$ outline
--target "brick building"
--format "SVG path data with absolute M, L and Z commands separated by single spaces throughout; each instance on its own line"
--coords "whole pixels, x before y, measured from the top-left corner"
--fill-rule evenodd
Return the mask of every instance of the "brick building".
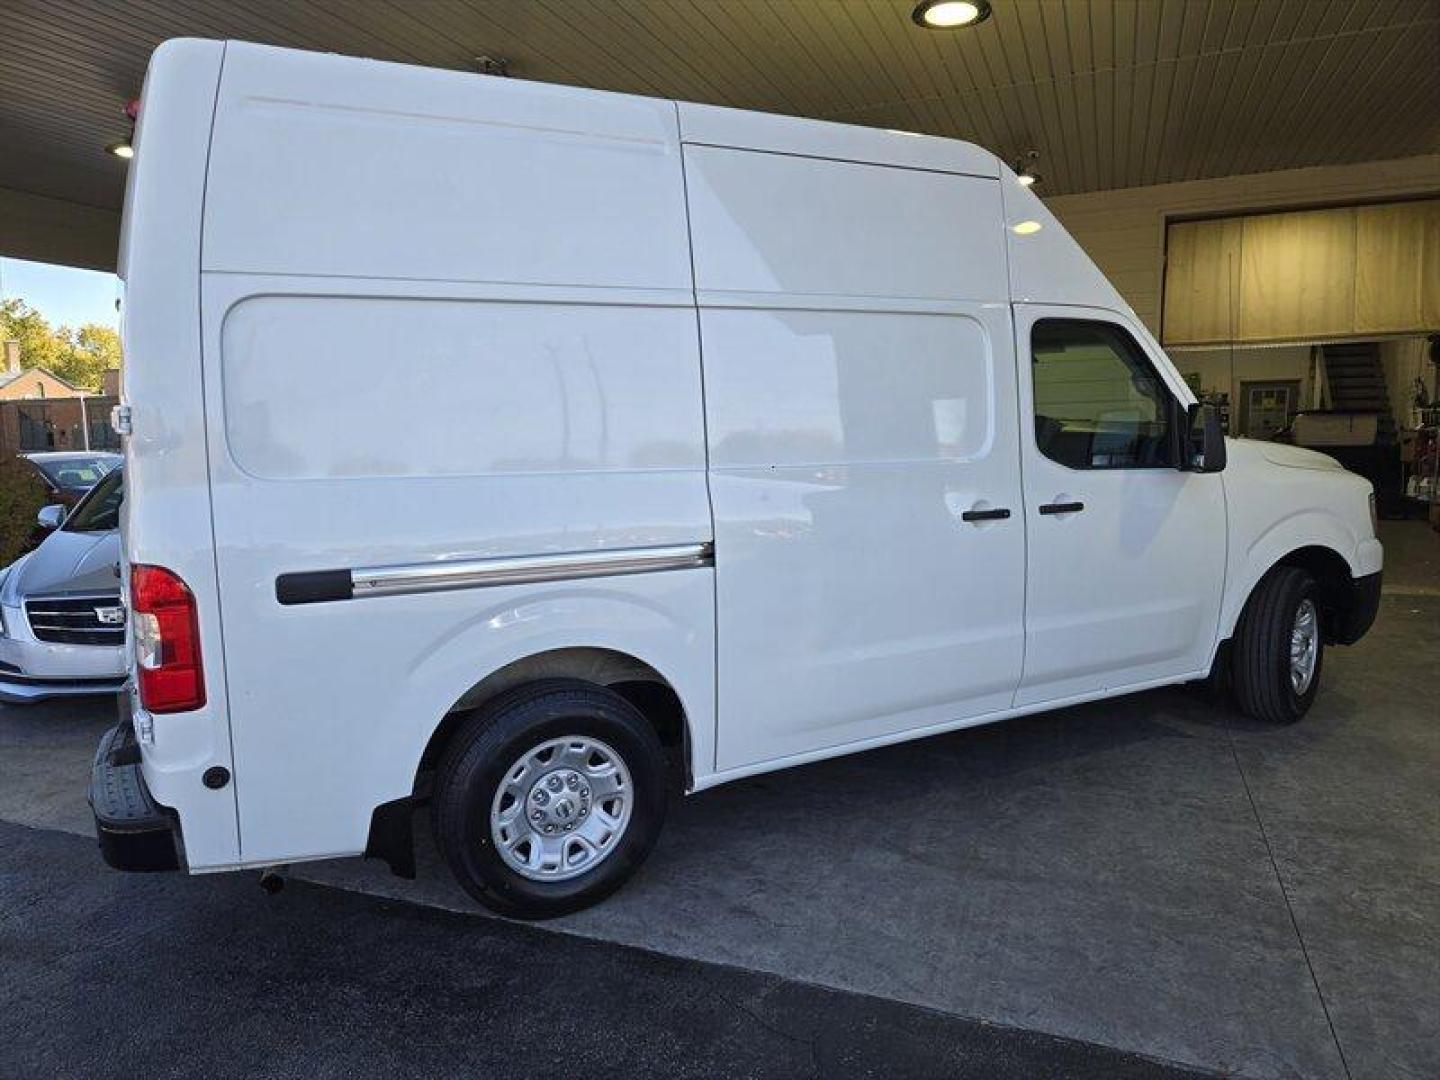
M 95 394 L 74 385 L 44 368 L 22 368 L 19 341 L 4 341 L 4 367 L 0 371 L 0 453 L 9 454 L 51 450 L 118 449 L 118 439 L 109 423 L 110 410 L 116 399 L 113 394 Z

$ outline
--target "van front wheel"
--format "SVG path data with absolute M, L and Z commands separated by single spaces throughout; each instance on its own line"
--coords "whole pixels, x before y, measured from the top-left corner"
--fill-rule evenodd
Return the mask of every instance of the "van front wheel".
M 1324 651 L 1320 590 L 1312 575 L 1301 569 L 1281 566 L 1261 581 L 1248 601 L 1235 635 L 1232 670 L 1235 696 L 1242 710 L 1253 719 L 1275 723 L 1294 723 L 1307 713 L 1318 690 Z
M 663 751 L 651 724 L 620 695 L 592 684 L 568 680 L 550 680 L 511 690 L 473 715 L 452 740 L 438 770 L 431 815 L 437 842 L 456 879 L 478 901 L 501 914 L 526 919 L 551 918 L 594 904 L 622 885 L 644 861 L 658 836 L 666 808 L 666 771 Z

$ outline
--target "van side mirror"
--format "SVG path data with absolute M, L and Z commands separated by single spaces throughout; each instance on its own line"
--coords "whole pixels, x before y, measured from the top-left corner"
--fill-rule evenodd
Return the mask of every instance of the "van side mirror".
M 65 506 L 58 504 L 50 504 L 41 508 L 37 515 L 37 522 L 40 527 L 52 531 L 59 528 L 65 519 L 67 512 Z
M 1182 470 L 1203 473 L 1217 473 L 1223 471 L 1226 465 L 1226 447 L 1218 410 L 1213 406 L 1196 403 L 1189 406 L 1187 413 L 1186 436 L 1184 444 L 1185 460 L 1181 466 Z

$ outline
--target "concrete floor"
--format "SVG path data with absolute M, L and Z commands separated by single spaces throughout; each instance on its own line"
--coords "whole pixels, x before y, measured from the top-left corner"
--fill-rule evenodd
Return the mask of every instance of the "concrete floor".
M 745 1080 L 850 1077 L 972 1080 L 1204 1080 L 1207 1075 L 1100 1046 L 1007 1028 L 765 975 L 312 885 L 293 882 L 279 899 L 263 896 L 252 877 L 97 874 L 92 839 L 0 823 L 0 1076 L 8 1080 L 129 1080 L 133 1077 L 222 1080 L 335 1080 L 464 1076 L 548 1080 L 581 1076 L 713 1080 Z
M 1440 591 L 1433 570 L 1440 540 L 1419 523 L 1385 523 L 1387 587 L 1377 628 L 1357 647 L 1329 651 L 1320 699 L 1303 724 L 1281 729 L 1256 726 L 1185 690 L 1161 691 L 917 742 L 734 784 L 678 803 L 648 867 L 625 890 L 598 908 L 549 925 L 549 929 L 768 974 L 1252 1077 L 1432 1077 L 1440 1058 L 1440 744 L 1435 703 L 1440 666 Z M 89 712 L 72 705 L 0 712 L 0 820 L 88 832 L 82 792 L 89 756 L 112 711 L 104 702 Z M 304 878 L 428 906 L 475 912 L 444 874 L 422 829 L 421 879 L 409 884 L 359 860 L 308 866 Z

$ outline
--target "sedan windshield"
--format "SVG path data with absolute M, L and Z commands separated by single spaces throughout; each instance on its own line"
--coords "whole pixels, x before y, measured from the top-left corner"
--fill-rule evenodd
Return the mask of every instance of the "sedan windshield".
M 39 460 L 34 463 L 55 487 L 74 492 L 87 491 L 113 469 L 118 460 L 115 456 L 98 456 L 92 457 L 67 457 L 57 460 Z
M 118 528 L 120 507 L 123 501 L 123 470 L 116 468 L 97 484 L 82 499 L 66 519 L 63 526 L 64 531 L 82 532 L 105 531 Z

